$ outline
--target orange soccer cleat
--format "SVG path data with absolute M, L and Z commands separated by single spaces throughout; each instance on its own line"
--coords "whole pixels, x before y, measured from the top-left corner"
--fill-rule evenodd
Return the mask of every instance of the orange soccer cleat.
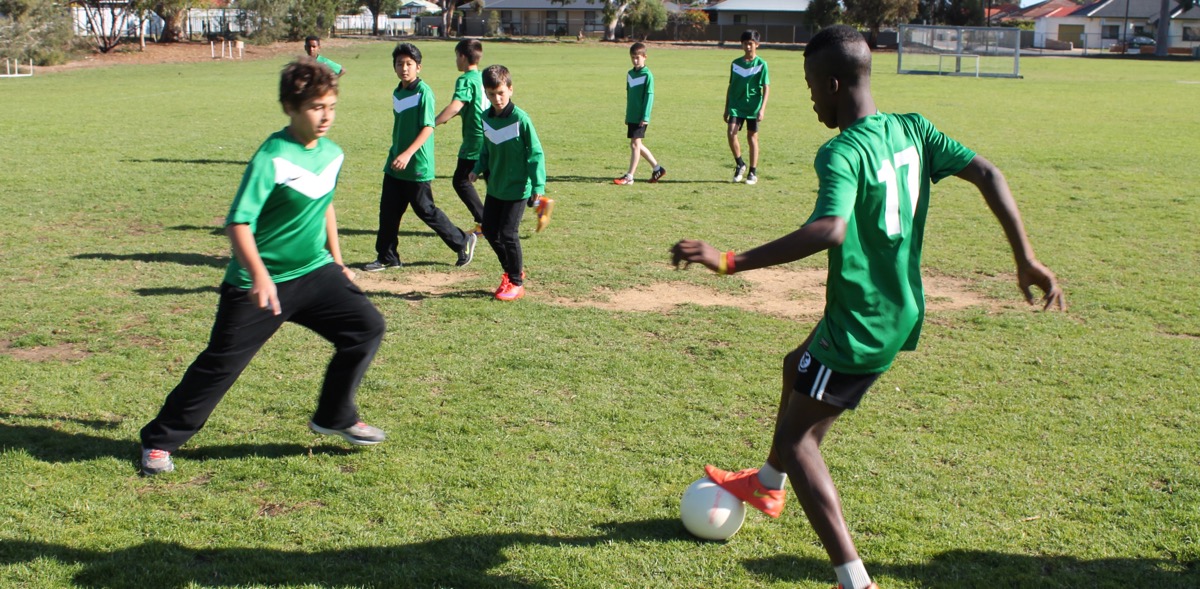
M 773 490 L 765 488 L 758 479 L 757 474 L 760 469 L 754 468 L 733 472 L 725 471 L 710 465 L 705 465 L 705 471 L 708 477 L 721 487 L 743 501 L 773 518 L 779 518 L 784 506 L 786 490 Z

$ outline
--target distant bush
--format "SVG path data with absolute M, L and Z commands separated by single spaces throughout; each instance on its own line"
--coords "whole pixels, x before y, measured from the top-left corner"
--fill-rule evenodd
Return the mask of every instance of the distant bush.
M 15 59 L 22 62 L 32 60 L 35 65 L 41 66 L 61 64 L 69 60 L 72 54 L 82 50 L 82 45 L 73 33 L 70 13 L 65 3 L 52 0 L 0 0 L 0 59 Z

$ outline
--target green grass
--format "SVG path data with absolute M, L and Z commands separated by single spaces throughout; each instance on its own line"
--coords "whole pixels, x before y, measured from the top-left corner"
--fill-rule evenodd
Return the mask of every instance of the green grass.
M 828 587 L 833 575 L 797 503 L 777 522 L 754 513 L 728 544 L 694 542 L 677 522 L 678 497 L 708 461 L 730 468 L 760 465 L 769 439 L 782 355 L 806 335 L 812 324 L 727 308 L 688 305 L 667 313 L 616 312 L 552 303 L 666 282 L 755 296 L 742 278 L 671 270 L 666 249 L 680 237 L 697 237 L 740 251 L 793 230 L 809 215 L 815 189 L 811 157 L 832 133 L 814 121 L 797 52 L 764 51 L 773 79 L 759 186 L 734 186 L 719 115 L 732 51 L 651 48 L 658 95 L 647 144 L 671 171 L 662 185 L 611 186 L 626 164 L 622 80 L 629 63 L 625 46 L 497 44 L 486 45 L 485 63 L 506 63 L 515 74 L 515 102 L 531 114 L 546 149 L 550 193 L 560 200 L 552 228 L 525 240 L 530 296 L 515 305 L 488 300 L 501 269 L 487 248 L 463 271 L 428 229 L 410 217 L 400 244 L 408 267 L 383 278 L 399 284 L 416 274 L 467 275 L 448 295 L 371 292 L 390 329 L 358 396 L 365 418 L 389 431 L 389 443 L 361 452 L 305 430 L 330 349 L 317 336 L 288 325 L 261 352 L 203 429 L 177 456 L 178 472 L 149 480 L 136 475 L 137 433 L 205 343 L 229 246 L 217 228 L 253 149 L 286 121 L 273 97 L 282 60 L 81 69 L 0 83 L 0 220 L 0 530 L 0 587 Z M 996 306 L 930 314 L 920 350 L 905 355 L 831 435 L 826 453 L 863 558 L 883 588 L 1200 586 L 1200 446 L 1197 442 L 1200 299 L 1195 107 L 1200 77 L 1192 63 L 1026 58 L 1021 81 L 895 76 L 895 55 L 879 55 L 873 89 L 883 111 L 917 111 L 1003 168 L 1014 190 L 1039 256 L 1064 281 L 1072 308 L 1067 314 L 1043 314 L 1003 304 L 1016 299 L 1011 258 L 997 225 L 968 184 L 950 179 L 935 188 L 925 251 L 926 273 L 962 279 Z M 380 176 L 389 140 L 390 43 L 365 43 L 328 51 L 348 68 L 332 136 L 348 153 L 336 204 L 348 263 L 371 260 Z M 456 121 L 438 131 L 437 200 L 460 225 L 469 220 L 448 185 L 460 129 Z M 425 78 L 445 104 L 455 77 L 451 43 L 425 42 Z M 823 269 L 824 257 L 793 265 Z

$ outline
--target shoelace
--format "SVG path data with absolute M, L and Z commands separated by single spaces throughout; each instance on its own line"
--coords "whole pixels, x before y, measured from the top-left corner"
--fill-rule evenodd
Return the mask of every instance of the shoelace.
M 148 456 L 150 460 L 160 460 L 169 457 L 170 453 L 169 452 L 157 449 L 149 450 Z

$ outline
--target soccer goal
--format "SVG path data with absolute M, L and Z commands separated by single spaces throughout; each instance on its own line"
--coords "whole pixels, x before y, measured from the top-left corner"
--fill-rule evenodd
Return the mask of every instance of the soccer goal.
M 20 63 L 17 59 L 6 59 L 4 64 L 3 73 L 0 73 L 0 78 L 19 77 L 29 77 L 33 75 L 33 63 L 31 58 L 26 66 Z
M 899 32 L 897 73 L 987 77 L 1020 78 L 1020 29 L 1000 27 L 966 27 L 911 25 L 900 25 Z

